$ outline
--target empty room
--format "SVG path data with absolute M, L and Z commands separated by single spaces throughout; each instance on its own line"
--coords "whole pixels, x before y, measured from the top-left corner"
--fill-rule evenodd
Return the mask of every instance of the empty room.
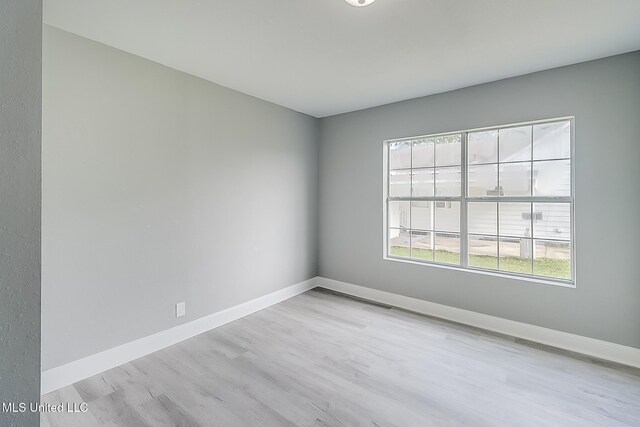
M 0 0 L 0 427 L 187 426 L 640 426 L 640 0 Z

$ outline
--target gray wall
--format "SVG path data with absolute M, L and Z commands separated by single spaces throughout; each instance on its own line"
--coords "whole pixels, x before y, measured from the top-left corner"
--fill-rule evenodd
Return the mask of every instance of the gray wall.
M 618 56 L 323 119 L 320 130 L 320 183 L 319 272 L 321 276 L 469 310 L 640 348 L 640 201 L 638 189 L 640 182 L 640 52 Z M 383 260 L 382 141 L 386 139 L 503 124 L 575 114 L 576 219 L 577 289 L 572 289 L 425 266 Z
M 40 392 L 40 300 L 41 136 L 41 39 L 42 5 L 40 0 L 1 0 L 0 5 L 0 402 L 26 403 L 39 401 Z M 0 407 L 0 425 L 39 425 L 38 413 L 15 415 L 2 412 Z
M 48 369 L 241 303 L 320 274 L 327 277 L 470 310 L 640 348 L 640 297 L 638 255 L 640 201 L 634 197 L 640 177 L 640 56 L 638 52 L 323 119 L 316 120 L 45 25 L 44 43 L 43 228 L 43 369 Z M 382 260 L 382 140 L 389 138 L 564 116 L 576 115 L 576 184 L 577 289 L 571 289 L 424 266 Z M 173 304 L 186 300 L 188 316 L 176 320 Z
M 42 325 L 43 369 L 48 369 L 195 319 L 314 277 L 317 273 L 317 121 L 310 117 L 254 98 L 45 25 L 43 68 L 43 254 Z M 186 300 L 187 317 L 175 319 L 174 303 Z

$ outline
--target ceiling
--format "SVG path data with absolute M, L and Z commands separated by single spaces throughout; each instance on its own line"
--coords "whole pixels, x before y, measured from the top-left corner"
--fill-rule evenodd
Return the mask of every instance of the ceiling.
M 640 0 L 377 0 L 370 6 L 358 8 L 349 5 L 343 0 L 44 0 L 45 23 L 274 103 L 317 117 L 322 117 L 365 108 L 640 49 Z

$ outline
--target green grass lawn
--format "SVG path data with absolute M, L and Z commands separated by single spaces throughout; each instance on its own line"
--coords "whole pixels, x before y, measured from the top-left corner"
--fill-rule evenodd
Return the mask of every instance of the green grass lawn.
M 569 279 L 571 278 L 571 265 L 570 260 L 562 260 L 546 258 L 537 258 L 534 265 L 535 275 L 540 276 Z M 413 249 L 413 259 L 421 260 L 432 261 L 440 262 L 460 265 L 460 255 L 449 251 L 436 250 L 434 255 L 433 251 L 422 249 Z M 514 257 L 500 257 L 500 270 L 503 271 L 531 274 L 531 261 L 525 259 Z M 469 266 L 479 268 L 493 270 L 497 270 L 497 257 L 486 255 L 470 255 L 469 260 Z M 400 246 L 391 246 L 390 255 L 402 257 L 410 257 L 409 247 Z

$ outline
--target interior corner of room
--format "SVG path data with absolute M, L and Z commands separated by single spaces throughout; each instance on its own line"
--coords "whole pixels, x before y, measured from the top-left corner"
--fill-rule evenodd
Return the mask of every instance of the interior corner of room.
M 536 423 L 555 425 L 576 423 L 637 425 L 640 419 L 640 278 L 637 264 L 639 234 L 637 188 L 640 178 L 640 31 L 627 24 L 639 5 L 625 0 L 594 2 L 594 9 L 609 11 L 599 30 L 597 12 L 579 10 L 566 20 L 506 2 L 430 2 L 434 17 L 462 16 L 452 40 L 435 43 L 431 38 L 404 44 L 421 20 L 429 7 L 419 2 L 325 0 L 326 4 L 285 0 L 286 14 L 261 1 L 167 2 L 152 6 L 148 0 L 121 2 L 46 0 L 34 0 L 0 2 L 0 381 L 0 425 L 203 425 L 212 412 L 218 425 L 358 425 L 368 422 L 390 425 Z M 21 410 L 7 402 L 87 405 L 76 414 Z M 542 24 L 550 32 L 538 39 L 517 32 L 517 22 Z M 341 44 L 339 39 L 366 30 L 372 39 Z M 465 22 L 485 42 L 470 40 L 461 28 Z M 501 23 L 510 40 L 487 27 Z M 480 15 L 488 24 L 470 23 Z

